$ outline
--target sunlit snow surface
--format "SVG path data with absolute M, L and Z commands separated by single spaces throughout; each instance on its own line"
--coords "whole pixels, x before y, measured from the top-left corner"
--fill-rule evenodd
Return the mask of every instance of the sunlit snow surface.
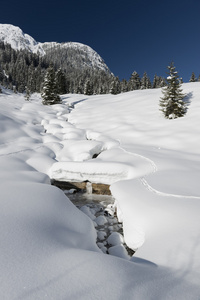
M 40 96 L 34 93 L 30 102 L 25 101 L 23 95 L 15 95 L 5 91 L 0 96 L 1 107 L 0 114 L 0 206 L 0 283 L 0 299 L 142 299 L 199 299 L 200 291 L 200 223 L 199 219 L 200 201 L 199 175 L 200 171 L 200 100 L 200 83 L 183 84 L 183 92 L 188 94 L 188 111 L 185 117 L 173 120 L 165 120 L 159 110 L 160 89 L 136 91 L 115 96 L 111 95 L 92 96 L 74 95 L 62 96 L 64 105 L 42 106 Z M 74 206 L 60 190 L 50 185 L 49 175 L 57 179 L 86 180 L 97 182 L 111 183 L 111 190 L 117 202 L 119 220 L 123 221 L 125 242 L 134 249 L 140 247 L 133 258 L 129 261 L 110 255 L 103 254 L 95 244 L 96 234 L 91 220 Z M 94 154 L 99 154 L 97 158 L 93 159 Z

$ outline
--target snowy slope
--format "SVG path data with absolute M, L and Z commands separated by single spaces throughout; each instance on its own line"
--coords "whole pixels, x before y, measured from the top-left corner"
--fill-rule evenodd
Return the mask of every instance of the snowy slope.
M 34 53 L 39 53 L 44 56 L 44 51 L 41 45 L 34 40 L 30 35 L 26 34 L 24 34 L 22 30 L 19 27 L 8 24 L 0 24 L 0 41 L 11 45 L 12 48 L 16 50 L 27 50 Z
M 199 281 L 200 275 L 199 255 L 200 251 L 200 224 L 199 220 L 200 200 L 199 178 L 200 166 L 199 114 L 200 110 L 200 83 L 183 84 L 183 90 L 190 99 L 187 115 L 183 118 L 172 120 L 165 120 L 159 110 L 160 89 L 136 91 L 115 96 L 111 95 L 92 96 L 78 95 L 63 95 L 63 104 L 49 107 L 42 106 L 40 95 L 33 95 L 30 102 L 25 101 L 22 95 L 8 94 L 0 94 L 1 107 L 0 116 L 0 191 L 1 195 L 0 200 L 0 277 L 1 281 L 0 298 L 5 299 L 114 299 L 156 299 L 178 299 L 195 300 L 199 299 L 200 289 Z M 62 179 L 70 174 L 72 180 L 83 173 L 83 180 L 111 182 L 111 189 L 117 201 L 118 216 L 123 222 L 126 241 L 131 248 L 139 248 L 130 261 L 102 254 L 95 244 L 96 234 L 90 219 L 74 207 L 62 192 L 49 184 L 49 175 L 56 175 Z M 69 115 L 68 103 L 74 103 L 74 108 Z M 96 159 L 91 159 L 94 153 L 100 154 Z
M 81 55 L 82 55 L 83 59 L 86 58 L 89 62 L 88 67 L 93 67 L 94 69 L 98 69 L 103 70 L 109 73 L 111 73 L 109 69 L 99 54 L 90 47 L 81 43 L 73 42 L 58 43 L 56 42 L 47 42 L 43 43 L 39 43 L 39 44 L 44 50 L 46 52 L 50 51 L 53 47 L 53 49 L 60 48 L 69 49 L 73 49 Z
M 60 48 L 72 48 L 79 52 L 82 56 L 86 58 L 89 62 L 88 66 L 93 68 L 103 70 L 109 73 L 111 73 L 109 69 L 99 54 L 90 47 L 86 45 L 80 43 L 74 42 L 59 43 L 55 42 L 51 42 L 41 43 L 37 42 L 29 35 L 24 33 L 19 27 L 8 24 L 0 24 L 0 41 L 3 41 L 5 43 L 10 44 L 13 49 L 18 50 L 27 50 L 34 53 L 38 53 L 41 55 L 45 55 L 45 53 L 49 51 L 53 48 L 53 49 Z

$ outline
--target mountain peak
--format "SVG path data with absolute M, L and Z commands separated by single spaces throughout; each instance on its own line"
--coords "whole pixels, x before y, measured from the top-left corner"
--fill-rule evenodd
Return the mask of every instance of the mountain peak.
M 10 44 L 13 49 L 18 50 L 27 50 L 31 52 L 36 53 L 44 54 L 44 51 L 40 44 L 35 41 L 30 35 L 26 34 L 24 34 L 22 30 L 18 27 L 10 24 L 0 24 L 0 41 L 4 42 L 5 43 Z

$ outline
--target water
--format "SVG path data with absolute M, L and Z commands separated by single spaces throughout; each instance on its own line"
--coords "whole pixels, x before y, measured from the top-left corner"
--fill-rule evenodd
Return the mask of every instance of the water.
M 89 217 L 92 219 L 95 228 L 97 233 L 97 238 L 96 243 L 103 253 L 115 255 L 123 258 L 128 259 L 133 255 L 134 251 L 128 248 L 124 241 L 123 232 L 123 224 L 119 222 L 116 213 L 115 200 L 112 196 L 92 194 L 92 189 L 90 183 L 87 186 L 87 193 L 79 192 L 73 194 L 74 190 L 64 191 L 65 193 L 72 202 L 77 207 Z

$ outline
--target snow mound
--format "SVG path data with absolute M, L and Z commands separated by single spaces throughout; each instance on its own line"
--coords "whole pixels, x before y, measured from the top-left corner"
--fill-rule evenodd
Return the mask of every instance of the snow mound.
M 117 181 L 130 178 L 133 176 L 133 169 L 129 166 L 124 164 L 108 162 L 95 162 L 88 161 L 84 162 L 60 162 L 54 163 L 50 170 L 50 175 L 53 179 L 61 181 L 85 181 L 87 180 L 94 183 L 98 183 L 111 184 Z

